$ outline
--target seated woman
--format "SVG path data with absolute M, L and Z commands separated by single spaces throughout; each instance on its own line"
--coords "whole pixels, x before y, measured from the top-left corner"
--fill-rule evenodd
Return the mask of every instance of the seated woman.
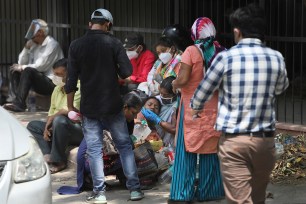
M 63 186 L 57 190 L 61 194 L 76 194 L 82 192 L 87 186 L 87 184 L 90 189 L 91 182 L 92 180 L 86 178 L 90 177 L 90 173 L 89 164 L 86 155 L 87 146 L 84 138 L 79 147 L 77 155 L 77 183 L 78 187 Z M 134 120 L 141 109 L 142 105 L 142 101 L 139 95 L 134 90 L 123 97 L 124 106 L 123 108 L 129 132 L 129 135 L 133 133 L 134 124 Z M 119 171 L 122 171 L 121 167 L 121 163 L 118 154 L 110 155 L 106 155 L 104 149 L 103 151 L 104 171 L 105 175 L 115 174 Z M 106 132 L 104 130 L 104 137 L 108 136 Z
M 177 99 L 177 95 L 173 92 L 172 87 L 172 83 L 175 79 L 175 77 L 171 76 L 163 80 L 159 88 L 160 92 L 160 95 L 156 96 L 156 100 L 157 99 L 161 101 L 161 108 L 159 112 L 153 109 L 149 106 L 145 104 L 144 108 L 148 110 L 142 109 L 141 113 L 148 121 L 153 122 L 156 126 L 157 134 L 163 141 L 163 145 L 168 147 L 169 145 L 174 148 L 174 138 L 176 130 L 176 115 L 178 104 Z
M 144 39 L 142 35 L 138 33 L 133 32 L 128 34 L 125 38 L 123 46 L 126 50 L 127 56 L 128 56 L 133 67 L 133 71 L 131 76 L 125 79 L 123 79 L 119 80 L 119 81 L 121 85 L 121 94 L 123 95 L 137 88 L 137 87 L 141 82 L 145 82 L 147 80 L 147 76 L 153 65 L 155 61 L 155 56 L 151 51 L 146 48 L 146 44 L 144 43 Z
M 161 110 L 159 114 L 159 118 L 160 117 L 162 121 L 157 127 L 158 134 L 159 134 L 163 141 L 164 146 L 170 146 L 174 147 L 174 139 L 176 131 L 176 125 L 177 119 L 176 121 L 177 116 L 178 100 L 177 96 L 173 91 L 172 87 L 172 83 L 175 79 L 175 77 L 171 76 L 163 80 L 159 88 L 160 92 L 160 95 L 156 96 L 157 98 L 161 100 L 162 104 Z
M 158 121 L 150 120 L 144 116 L 143 111 L 138 114 L 136 119 L 136 123 L 139 123 L 144 124 L 144 120 L 146 124 L 147 122 L 149 129 L 150 127 L 151 133 L 144 139 L 148 141 L 151 140 L 155 140 L 153 141 L 159 140 L 161 139 L 157 132 L 156 125 L 157 123 L 158 125 Z M 160 112 L 161 108 L 161 103 L 155 96 L 151 96 L 146 99 L 144 103 L 143 109 L 145 109 L 152 112 L 152 114 L 156 114 L 157 116 Z
M 55 76 L 53 82 L 56 86 L 53 91 L 51 98 L 51 104 L 46 122 L 40 121 L 32 121 L 28 124 L 27 128 L 33 135 L 36 139 L 44 155 L 45 159 L 49 166 L 51 173 L 55 173 L 60 171 L 66 168 L 67 157 L 65 153 L 67 146 L 70 145 L 78 146 L 83 139 L 83 135 L 80 123 L 74 123 L 68 118 L 67 97 L 63 87 L 65 83 L 66 79 L 67 69 L 67 59 L 62 59 L 54 64 L 53 68 L 53 72 Z M 80 93 L 81 92 L 77 91 L 74 98 L 74 106 L 78 108 L 80 107 Z
M 155 61 L 154 65 L 149 73 L 147 78 L 147 82 L 143 83 L 141 83 L 138 87 L 138 89 L 145 91 L 148 95 L 153 96 L 158 95 L 159 93 L 158 87 L 162 80 L 168 77 L 168 76 L 172 76 L 176 77 L 178 73 L 179 69 L 179 63 L 181 59 L 182 52 L 176 48 L 175 44 L 169 38 L 165 37 L 161 37 L 155 46 L 155 50 L 158 55 L 159 59 Z

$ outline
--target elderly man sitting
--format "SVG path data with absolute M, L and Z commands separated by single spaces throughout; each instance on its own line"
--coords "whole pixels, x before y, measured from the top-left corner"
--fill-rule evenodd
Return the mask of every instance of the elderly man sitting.
M 53 75 L 52 70 L 52 65 L 57 61 L 63 57 L 63 53 L 59 43 L 55 39 L 48 35 L 48 26 L 46 22 L 40 19 L 34 19 L 32 22 L 25 37 L 28 40 L 18 58 L 18 64 L 13 64 L 11 67 L 10 78 L 9 97 L 6 102 L 11 102 L 4 105 L 4 108 L 16 112 L 21 112 L 26 110 L 26 99 L 31 88 L 37 93 L 43 95 L 51 95 L 55 86 L 52 82 Z

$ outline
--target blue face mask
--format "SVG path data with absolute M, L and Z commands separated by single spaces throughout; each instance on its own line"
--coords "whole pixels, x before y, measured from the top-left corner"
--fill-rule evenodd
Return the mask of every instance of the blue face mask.
M 174 96 L 170 98 L 165 98 L 160 95 L 160 96 L 162 103 L 166 105 L 167 104 L 171 104 L 175 101 L 177 100 L 177 96 Z

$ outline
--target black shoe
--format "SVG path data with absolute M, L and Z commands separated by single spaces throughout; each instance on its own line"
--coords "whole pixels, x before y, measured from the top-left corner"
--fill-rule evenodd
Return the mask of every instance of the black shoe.
M 193 202 L 191 201 L 180 201 L 169 199 L 167 201 L 168 204 L 190 204 Z
M 24 112 L 25 110 L 26 109 L 17 106 L 12 103 L 7 103 L 3 105 L 3 108 L 10 111 L 17 112 Z

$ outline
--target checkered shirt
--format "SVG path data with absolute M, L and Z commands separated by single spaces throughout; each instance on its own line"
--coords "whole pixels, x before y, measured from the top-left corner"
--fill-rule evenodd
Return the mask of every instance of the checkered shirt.
M 249 38 L 244 38 L 237 45 L 226 51 L 221 52 L 216 56 L 202 81 L 196 90 L 190 104 L 192 109 L 197 110 L 203 109 L 204 105 L 211 97 L 214 91 L 218 89 L 219 93 L 218 115 L 215 127 L 218 130 L 227 133 L 238 133 L 262 131 L 271 131 L 275 130 L 275 95 L 278 95 L 285 91 L 289 84 L 283 57 L 280 53 L 265 46 L 259 39 Z

